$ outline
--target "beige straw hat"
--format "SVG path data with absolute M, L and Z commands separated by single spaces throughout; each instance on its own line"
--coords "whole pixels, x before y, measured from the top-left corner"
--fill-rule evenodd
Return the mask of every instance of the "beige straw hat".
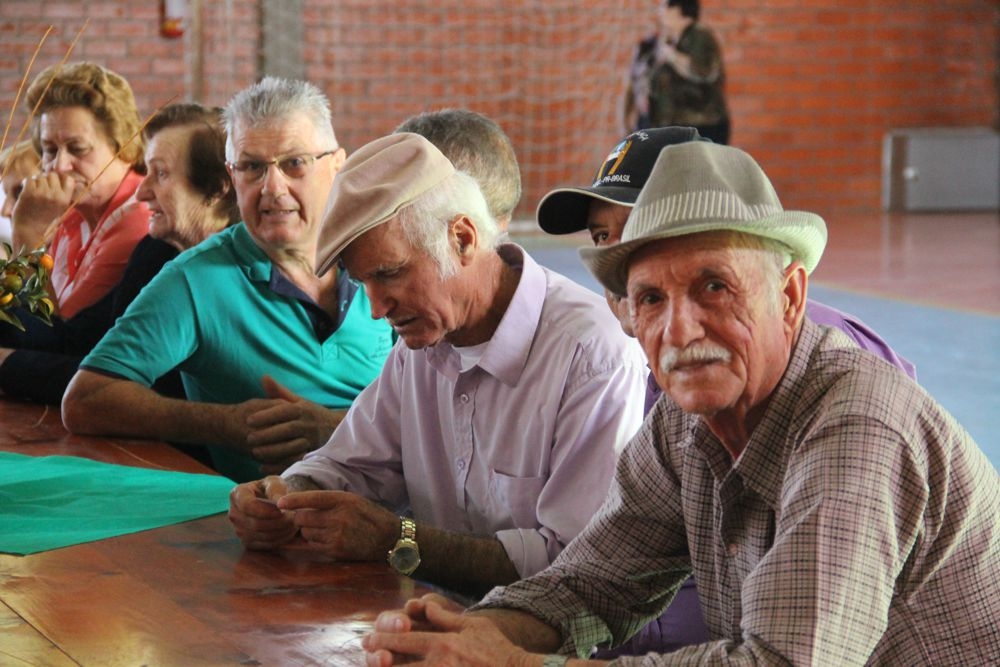
M 628 260 L 637 249 L 652 241 L 711 231 L 730 230 L 777 240 L 787 246 L 795 259 L 800 260 L 810 274 L 818 264 L 827 240 L 826 226 L 822 218 L 812 213 L 784 210 L 769 180 L 760 167 L 747 153 L 732 147 L 704 142 L 688 142 L 663 148 L 628 218 L 620 244 L 604 248 L 582 248 L 579 252 L 584 263 L 594 276 L 611 292 L 621 295 L 626 293 Z

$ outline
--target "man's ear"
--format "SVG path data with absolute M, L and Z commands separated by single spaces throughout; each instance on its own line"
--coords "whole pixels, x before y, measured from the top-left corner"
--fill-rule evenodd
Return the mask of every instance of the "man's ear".
M 804 267 L 800 261 L 793 261 L 784 271 L 782 287 L 783 305 L 783 318 L 787 328 L 791 331 L 797 331 L 805 314 L 808 286 L 808 276 Z
M 463 214 L 453 219 L 449 224 L 449 242 L 456 253 L 460 262 L 464 265 L 470 262 L 478 248 L 478 231 L 470 219 Z
M 331 164 L 333 167 L 333 173 L 337 175 L 346 160 L 346 151 L 341 146 L 330 156 Z

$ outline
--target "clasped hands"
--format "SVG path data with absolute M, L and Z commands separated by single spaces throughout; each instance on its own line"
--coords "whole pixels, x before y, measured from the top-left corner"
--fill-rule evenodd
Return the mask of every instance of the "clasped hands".
M 399 519 L 389 511 L 351 492 L 324 490 L 290 491 L 285 480 L 275 475 L 260 480 L 237 485 L 230 494 L 229 517 L 239 538 L 248 549 L 261 550 L 298 546 L 311 549 L 335 560 L 352 561 L 384 561 L 389 547 L 399 535 Z M 407 602 L 402 610 L 382 612 L 376 620 L 374 630 L 362 639 L 369 667 L 386 667 L 397 664 L 485 667 L 525 667 L 538 665 L 537 658 L 510 642 L 488 618 L 464 614 L 461 606 L 438 594 L 430 594 Z
M 260 463 L 264 474 L 277 474 L 283 472 L 287 467 L 327 441 L 344 416 L 345 411 L 330 409 L 307 400 L 283 386 L 266 374 L 262 379 L 262 385 L 268 398 L 246 400 L 237 407 L 239 439 L 249 454 Z
M 388 551 L 398 538 L 400 529 L 399 518 L 388 510 L 352 492 L 319 489 L 291 491 L 285 479 L 277 476 L 270 476 L 263 479 L 238 485 L 230 493 L 229 518 L 238 536 L 247 549 L 266 550 L 287 546 L 308 548 L 334 560 L 347 561 L 385 561 Z
M 464 614 L 461 606 L 438 594 L 429 594 L 420 598 L 408 600 L 403 609 L 380 613 L 376 620 L 374 631 L 363 638 L 362 645 L 366 652 L 366 664 L 370 667 L 387 667 L 398 664 L 431 665 L 438 667 L 466 666 L 471 667 L 525 667 L 538 664 L 538 658 L 511 643 L 491 621 L 484 617 Z
M 282 547 L 309 548 L 336 560 L 353 561 L 384 561 L 389 548 L 399 536 L 399 519 L 393 513 L 353 493 L 327 490 L 289 490 L 287 481 L 276 475 L 238 485 L 230 493 L 229 518 L 245 548 L 256 550 L 267 550 Z M 374 631 L 363 639 L 367 665 L 381 667 L 399 664 L 510 666 L 532 664 L 515 660 L 529 655 L 508 641 L 488 619 L 463 615 L 461 606 L 436 593 L 406 602 L 404 610 L 384 612 L 377 618 Z

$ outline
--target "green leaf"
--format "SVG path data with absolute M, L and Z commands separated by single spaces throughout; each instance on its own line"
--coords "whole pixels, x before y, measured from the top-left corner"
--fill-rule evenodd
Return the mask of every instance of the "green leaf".
M 0 309 L 0 321 L 6 322 L 14 326 L 20 330 L 25 332 L 25 328 L 18 318 L 12 314 L 8 313 L 6 310 Z

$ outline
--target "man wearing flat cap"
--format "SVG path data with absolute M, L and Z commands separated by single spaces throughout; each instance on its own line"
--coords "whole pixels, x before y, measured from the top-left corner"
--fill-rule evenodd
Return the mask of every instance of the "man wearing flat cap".
M 389 665 L 395 656 L 435 664 L 576 666 L 595 646 L 620 643 L 661 613 L 682 581 L 693 571 L 711 639 L 667 654 L 616 658 L 612 664 L 937 665 L 998 664 L 1000 654 L 1000 478 L 963 428 L 911 379 L 849 343 L 841 332 L 804 319 L 808 280 L 824 249 L 827 231 L 819 216 L 783 209 L 766 176 L 747 153 L 728 147 L 693 141 L 663 149 L 616 246 L 580 250 L 586 265 L 610 292 L 626 295 L 636 335 L 665 394 L 622 454 L 607 500 L 585 529 L 544 572 L 492 592 L 467 615 L 453 613 L 437 595 L 409 601 L 403 611 L 383 613 L 364 642 L 370 665 Z
M 398 571 L 474 595 L 542 570 L 587 523 L 605 497 L 618 451 L 641 424 L 645 359 L 595 293 L 536 264 L 519 246 L 499 242 L 499 230 L 473 177 L 456 169 L 427 139 L 402 131 L 371 143 L 349 156 L 335 182 L 320 238 L 317 266 L 320 274 L 339 264 L 366 287 L 374 318 L 386 318 L 400 337 L 378 378 L 363 392 L 327 444 L 282 474 L 242 486 L 232 496 L 230 516 L 243 542 L 250 548 L 274 548 L 298 540 L 336 559 L 388 561 Z

